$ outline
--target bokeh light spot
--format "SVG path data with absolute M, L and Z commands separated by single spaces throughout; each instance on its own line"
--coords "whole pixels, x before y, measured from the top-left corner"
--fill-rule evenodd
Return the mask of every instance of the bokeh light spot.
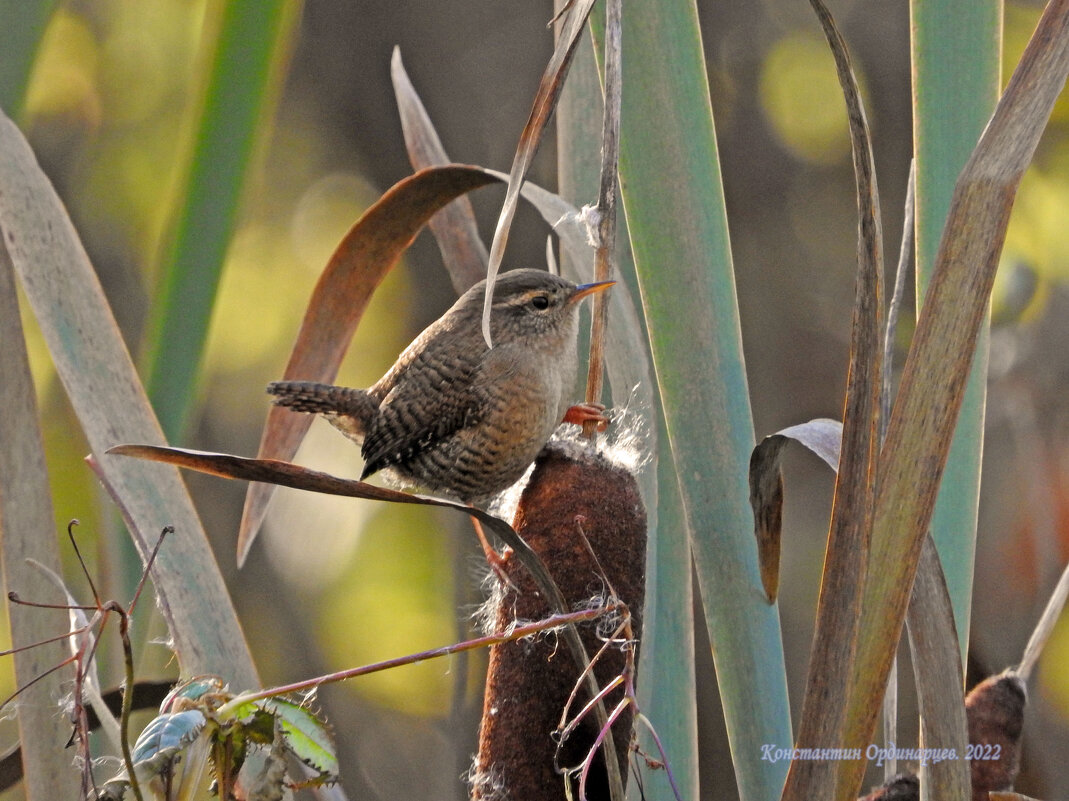
M 392 506 L 381 508 L 365 529 L 343 576 L 323 595 L 318 629 L 321 646 L 336 667 L 358 666 L 445 645 L 456 637 L 452 566 L 447 540 L 437 515 L 425 508 Z M 353 690 L 385 706 L 410 714 L 432 716 L 448 714 L 454 681 L 450 674 L 452 658 L 446 657 L 371 674 L 349 683 Z M 305 530 L 301 537 L 316 536 Z
M 1069 661 L 1069 617 L 1063 615 L 1055 627 L 1039 662 L 1039 682 L 1045 696 L 1059 707 L 1063 716 L 1069 716 L 1069 676 L 1064 667 Z
M 791 151 L 801 158 L 814 163 L 834 163 L 849 155 L 849 137 L 845 107 L 832 58 L 823 40 L 805 33 L 791 33 L 774 44 L 767 55 L 761 70 L 759 89 L 761 106 L 777 137 Z
M 45 32 L 27 92 L 26 109 L 29 117 L 68 115 L 80 119 L 90 128 L 96 128 L 102 120 L 102 110 L 97 84 L 98 47 L 94 37 L 86 23 L 78 16 L 60 9 L 54 15 Z

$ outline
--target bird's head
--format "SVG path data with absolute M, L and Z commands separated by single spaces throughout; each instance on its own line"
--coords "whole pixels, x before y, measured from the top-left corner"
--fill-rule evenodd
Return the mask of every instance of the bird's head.
M 566 279 L 541 270 L 519 269 L 500 274 L 495 285 L 491 313 L 491 331 L 494 342 L 506 342 L 543 337 L 570 335 L 575 325 L 580 299 L 607 288 L 616 282 L 608 281 L 577 285 Z M 462 300 L 481 317 L 485 288 L 485 280 L 471 288 Z

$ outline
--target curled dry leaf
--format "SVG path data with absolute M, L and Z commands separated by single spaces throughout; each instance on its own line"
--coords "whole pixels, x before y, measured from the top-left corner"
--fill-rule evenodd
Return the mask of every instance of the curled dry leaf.
M 548 601 L 553 612 L 563 614 L 568 611 L 567 604 L 543 562 L 506 521 L 477 508 L 445 499 L 396 491 L 359 481 L 345 479 L 280 460 L 266 459 L 252 459 L 226 454 L 150 445 L 124 444 L 109 448 L 108 453 L 164 463 L 225 478 L 267 483 L 321 493 L 406 504 L 427 505 L 455 509 L 473 517 L 510 547 L 531 574 L 539 590 Z M 586 669 L 589 660 L 574 625 L 564 628 L 565 639 L 580 669 Z
M 503 174 L 469 165 L 452 164 L 423 170 L 399 182 L 362 215 L 339 244 L 316 285 L 282 379 L 331 383 L 373 292 L 431 216 L 455 198 L 476 188 L 505 180 Z M 610 374 L 621 395 L 633 392 L 635 405 L 640 409 L 650 408 L 648 368 L 632 355 L 643 333 L 633 306 L 622 292 L 615 293 L 621 305 L 609 328 L 615 346 L 630 357 L 611 360 Z M 283 407 L 270 407 L 257 456 L 262 459 L 291 460 L 311 424 L 311 416 L 289 414 Z M 261 525 L 274 487 L 268 483 L 250 486 L 238 535 L 237 561 L 242 566 Z M 524 194 L 549 221 L 556 209 L 575 211 L 555 195 L 535 186 L 524 186 Z
M 475 507 L 444 499 L 401 492 L 335 476 L 278 460 L 252 459 L 226 454 L 150 445 L 125 444 L 112 447 L 107 453 L 161 462 L 225 478 L 262 482 L 322 493 L 407 504 L 428 505 L 450 508 L 469 514 L 508 545 L 530 574 L 535 585 L 554 613 L 565 614 L 569 606 L 542 560 L 507 522 Z M 590 660 L 575 624 L 564 627 L 563 635 L 581 674 L 589 670 Z M 594 709 L 601 726 L 608 720 L 602 702 Z M 596 692 L 592 673 L 587 676 L 587 684 Z M 614 750 L 608 743 L 606 749 Z
M 763 439 L 752 451 L 749 468 L 750 503 L 753 509 L 761 578 L 769 603 L 774 603 L 778 594 L 779 566 L 782 520 L 783 486 L 780 464 L 783 450 L 790 439 L 799 442 L 821 458 L 835 471 L 838 467 L 842 424 L 834 419 L 818 418 L 802 424 L 786 428 Z

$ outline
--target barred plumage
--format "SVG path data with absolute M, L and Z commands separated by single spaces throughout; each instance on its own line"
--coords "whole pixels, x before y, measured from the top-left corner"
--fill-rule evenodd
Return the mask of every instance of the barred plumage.
M 486 347 L 480 328 L 486 283 L 476 284 L 408 346 L 390 370 L 368 391 L 292 380 L 269 384 L 275 403 L 302 412 L 323 414 L 345 434 L 360 443 L 365 463 L 363 478 L 380 470 L 401 483 L 447 494 L 470 503 L 483 502 L 518 480 L 564 417 L 575 378 L 579 299 L 612 283 L 608 282 L 581 286 L 539 270 L 517 270 L 500 275 L 495 289 L 491 320 L 492 350 Z M 589 407 L 579 407 L 580 415 L 595 416 L 599 413 Z

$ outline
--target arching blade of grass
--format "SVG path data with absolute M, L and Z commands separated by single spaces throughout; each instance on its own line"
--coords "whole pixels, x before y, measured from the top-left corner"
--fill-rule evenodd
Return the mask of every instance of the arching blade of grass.
M 374 291 L 432 215 L 448 203 L 472 189 L 500 179 L 477 168 L 460 164 L 425 169 L 396 183 L 354 223 L 333 252 L 314 289 L 283 376 L 286 380 L 332 381 Z M 312 422 L 310 415 L 295 415 L 283 407 L 271 406 L 260 443 L 259 456 L 267 458 L 291 459 L 295 454 Z M 262 523 L 274 487 L 254 483 L 247 493 L 237 544 L 237 563 L 241 567 Z
M 146 386 L 168 440 L 180 440 L 190 417 L 201 359 L 224 259 L 237 220 L 243 186 L 264 120 L 269 118 L 302 3 L 285 0 L 232 0 L 221 3 L 214 57 L 205 84 L 203 99 L 174 225 L 162 253 L 160 287 L 152 309 L 146 349 Z
M 731 255 L 709 90 L 695 5 L 691 0 L 671 0 L 639 7 L 625 4 L 623 24 L 624 84 L 620 173 L 623 199 L 675 470 L 680 482 L 681 509 L 692 536 L 690 544 L 698 574 L 740 793 L 743 800 L 779 798 L 787 764 L 761 760 L 761 745 L 792 742 L 778 609 L 767 604 L 760 582 L 747 485 L 747 467 L 754 436 L 743 357 Z
M 951 0 L 912 0 L 911 6 L 914 142 L 917 169 L 916 190 L 916 249 L 918 309 L 930 280 L 956 177 L 971 153 L 998 99 L 1000 71 L 1002 0 L 977 0 L 965 4 Z M 981 331 L 965 398 L 932 521 L 932 533 L 942 563 L 954 610 L 959 643 L 963 661 L 968 645 L 986 391 L 988 347 L 986 320 Z
M 32 558 L 58 572 L 60 560 L 55 534 L 56 528 L 34 390 L 20 319 L 13 268 L 6 249 L 0 240 L 0 377 L 0 488 L 0 539 L 5 587 L 28 601 L 62 603 L 63 597 L 38 571 L 26 570 L 26 560 Z M 19 695 L 17 710 L 26 796 L 31 801 L 75 797 L 77 780 L 68 755 L 55 745 L 69 736 L 69 724 L 57 712 L 54 701 L 67 691 L 74 672 L 70 667 L 49 675 Z M 7 603 L 13 647 L 21 647 L 63 633 L 66 615 Z M 15 682 L 21 688 L 70 655 L 64 643 L 56 642 L 14 654 Z M 0 230 L 7 231 L 7 225 L 0 214 Z
M 159 443 L 163 439 L 93 268 L 61 203 L 17 128 L 0 114 L 0 187 L 0 219 L 5 245 L 41 329 L 58 373 L 93 452 L 99 454 L 123 439 Z M 224 676 L 236 686 L 256 687 L 258 679 L 217 564 L 187 492 L 174 468 L 133 464 L 109 457 L 100 459 L 102 474 L 121 499 L 135 525 L 132 533 L 143 556 L 148 556 L 162 527 L 173 524 L 177 534 L 168 540 L 151 572 L 160 607 L 168 620 L 181 668 L 188 673 L 212 673 Z
M 491 244 L 487 269 L 487 287 L 482 326 L 484 338 L 488 346 L 492 346 L 489 320 L 494 286 L 502 260 L 519 197 L 520 189 L 527 176 L 562 89 L 575 51 L 583 36 L 587 18 L 594 4 L 593 0 L 578 0 L 568 5 L 564 17 L 565 33 L 558 39 L 536 92 L 529 117 L 521 133 L 510 171 L 508 185 Z
M 855 748 L 857 743 L 845 739 L 847 703 L 855 685 L 850 662 L 859 633 L 861 601 L 870 564 L 869 556 L 874 500 L 877 490 L 875 467 L 880 448 L 882 371 L 882 336 L 884 332 L 882 224 L 872 148 L 865 112 L 846 44 L 822 0 L 810 0 L 833 55 L 846 105 L 854 167 L 858 215 L 858 256 L 841 448 L 806 687 L 796 746 L 803 748 Z M 791 763 L 783 793 L 785 800 L 828 796 L 834 784 L 838 760 L 800 760 Z

